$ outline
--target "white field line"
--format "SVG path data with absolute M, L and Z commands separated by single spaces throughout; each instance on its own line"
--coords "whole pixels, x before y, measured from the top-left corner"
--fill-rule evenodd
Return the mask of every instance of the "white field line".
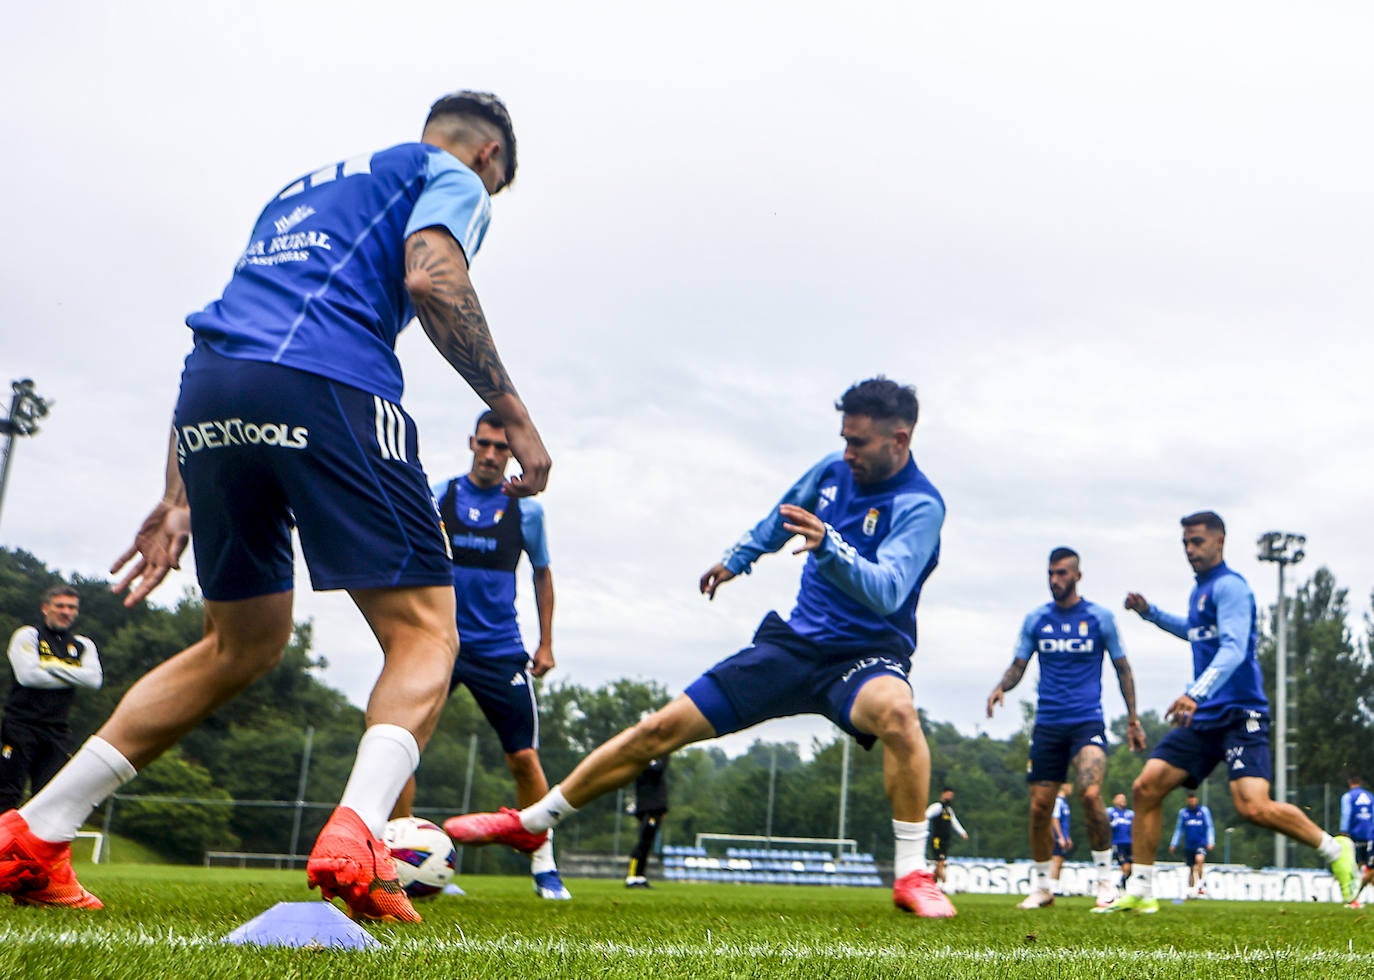
M 1325 950 L 1301 951 L 1279 948 L 1239 948 L 1227 951 L 1203 951 L 1176 949 L 1142 950 L 1114 946 L 1074 949 L 1018 947 L 1009 949 L 941 947 L 914 943 L 909 946 L 861 946 L 842 942 L 819 944 L 783 943 L 776 944 L 715 942 L 630 944 L 613 942 L 576 942 L 561 940 L 532 940 L 517 936 L 472 940 L 460 936 L 447 940 L 434 937 L 397 938 L 378 935 L 382 946 L 369 952 L 384 955 L 411 954 L 429 957 L 446 953 L 474 953 L 529 956 L 590 954 L 637 959 L 728 957 L 744 958 L 827 959 L 907 962 L 917 953 L 928 967 L 932 962 L 965 963 L 1109 963 L 1114 965 L 1225 964 L 1284 964 L 1362 966 L 1374 969 L 1374 954 Z M 164 946 L 177 949 L 221 947 L 222 935 L 134 930 L 72 930 L 58 931 L 0 928 L 0 944 L 7 946 L 87 946 L 113 949 L 122 946 Z

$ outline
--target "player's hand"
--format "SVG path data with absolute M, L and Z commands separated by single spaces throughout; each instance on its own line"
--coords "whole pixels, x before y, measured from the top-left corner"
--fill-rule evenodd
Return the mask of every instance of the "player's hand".
M 808 510 L 792 504 L 781 504 L 778 511 L 784 519 L 783 528 L 793 534 L 803 536 L 804 542 L 802 546 L 794 550 L 791 554 L 799 554 L 817 550 L 825 539 L 826 533 L 825 523 Z
M 123 603 L 127 607 L 132 607 L 142 600 L 162 582 L 170 570 L 180 568 L 179 560 L 189 541 L 190 529 L 190 508 L 183 504 L 174 505 L 161 500 L 144 520 L 136 533 L 133 544 L 111 565 L 110 574 L 117 574 L 137 556 L 138 560 L 112 588 L 116 594 L 130 589 Z
M 555 660 L 550 644 L 541 643 L 534 654 L 529 672 L 534 678 L 541 678 L 555 667 Z
M 1186 727 L 1190 725 L 1197 708 L 1197 703 L 1190 696 L 1184 695 L 1176 699 L 1166 711 L 1166 718 L 1176 727 Z
M 1146 736 L 1141 721 L 1137 718 L 1129 721 L 1126 731 L 1128 746 L 1132 752 L 1143 752 L 1147 746 Z
M 503 480 L 502 490 L 508 497 L 528 497 L 542 492 L 546 487 L 551 466 L 551 459 L 536 428 L 529 422 L 505 423 L 505 433 L 513 455 L 521 467 L 521 473 Z
M 734 572 L 730 571 L 723 563 L 717 563 L 701 576 L 699 584 L 700 593 L 708 595 L 708 599 L 713 600 L 717 589 L 723 584 L 736 577 Z
M 1129 592 L 1124 601 L 1124 607 L 1129 610 L 1133 611 L 1142 616 L 1149 610 L 1150 604 L 1146 598 L 1139 593 L 1133 592 Z
M 986 712 L 988 719 L 994 717 L 994 711 L 995 707 L 1003 706 L 1004 702 L 1004 691 L 1000 685 L 992 691 L 987 700 L 986 708 Z

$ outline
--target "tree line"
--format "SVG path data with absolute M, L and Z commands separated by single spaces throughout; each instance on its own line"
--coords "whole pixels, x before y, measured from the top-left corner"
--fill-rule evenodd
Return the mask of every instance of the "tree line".
M 332 804 L 342 791 L 364 723 L 363 711 L 317 678 L 327 660 L 312 650 L 311 624 L 298 622 L 285 657 L 269 676 L 210 718 L 124 788 L 111 814 L 102 806 L 91 822 L 138 841 L 174 861 L 199 862 L 206 850 L 288 853 L 296 842 L 306 852 L 330 809 L 260 805 L 267 801 L 295 801 L 308 728 L 313 730 L 304 800 Z M 1374 619 L 1366 611 L 1359 638 L 1350 630 L 1349 596 L 1322 567 L 1289 598 L 1290 654 L 1294 660 L 1296 728 L 1302 748 L 1294 781 L 1296 801 L 1333 832 L 1348 771 L 1374 779 Z M 758 741 L 735 758 L 708 744 L 677 752 L 670 771 L 671 811 L 663 836 L 668 843 L 691 843 L 699 832 L 830 838 L 837 834 L 844 748 L 842 735 L 807 745 Z M 135 679 L 201 636 L 203 611 L 199 598 L 187 593 L 174 606 L 125 608 L 104 579 L 62 576 L 26 551 L 0 549 L 0 637 L 35 619 L 43 592 L 53 584 L 71 584 L 82 593 L 77 630 L 97 642 L 106 674 L 102 690 L 79 692 L 70 718 L 77 743 L 100 725 Z M 1028 857 L 1024 776 L 1032 718 L 1031 705 L 1023 702 L 1023 726 L 1009 738 L 962 734 L 954 725 L 921 713 L 932 754 L 933 790 L 947 783 L 957 789 L 956 808 L 972 839 L 955 844 L 954 855 L 1017 859 Z M 449 702 L 420 765 L 416 805 L 420 815 L 447 816 L 467 797 L 471 810 L 511 804 L 512 787 L 499 742 L 464 689 Z M 590 749 L 668 700 L 669 692 L 654 680 L 622 679 L 594 688 L 564 681 L 539 682 L 541 757 L 553 781 L 567 773 Z M 845 830 L 881 862 L 891 858 L 890 811 L 883 792 L 881 746 L 867 753 L 855 746 L 850 754 Z M 626 852 L 633 829 L 618 794 L 592 803 L 558 832 L 562 851 Z M 1273 862 L 1273 836 L 1237 819 L 1221 770 L 1201 790 L 1217 821 L 1219 862 L 1229 827 L 1231 861 L 1262 866 Z M 1111 745 L 1104 794 L 1126 793 L 1145 760 L 1126 749 L 1123 715 L 1110 723 Z M 472 853 L 464 871 L 524 871 L 522 860 L 495 848 Z M 1261 661 L 1273 700 L 1275 609 L 1269 609 L 1261 646 Z M 1152 746 L 1168 728 L 1156 712 L 1141 714 Z M 1089 858 L 1080 815 L 1075 812 L 1075 858 Z M 1291 863 L 1316 865 L 1315 856 L 1296 847 Z M 9 688 L 11 672 L 3 669 L 0 696 Z M 1181 799 L 1164 814 L 1169 822 Z

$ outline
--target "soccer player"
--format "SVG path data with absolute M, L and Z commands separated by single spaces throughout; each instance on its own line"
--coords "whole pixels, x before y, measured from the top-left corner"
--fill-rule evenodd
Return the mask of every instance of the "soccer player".
M 414 424 L 398 403 L 403 379 L 393 348 L 398 332 L 417 314 L 428 337 L 475 393 L 500 414 L 523 476 L 510 479 L 505 491 L 519 497 L 543 490 L 551 460 L 498 355 L 467 272 L 489 224 L 490 198 L 516 176 L 516 142 L 505 105 L 486 93 L 458 92 L 434 103 L 419 140 L 320 168 L 285 185 L 264 208 L 221 298 L 187 319 L 196 343 L 186 361 L 169 444 L 164 493 L 112 570 L 132 565 L 115 587 L 131 605 L 143 599 L 176 565 L 191 535 L 205 610 L 205 636 L 134 683 L 108 720 L 46 787 L 21 809 L 0 815 L 0 889 L 22 904 L 101 908 L 72 872 L 69 844 L 92 808 L 279 662 L 292 633 L 293 525 L 297 528 L 315 589 L 346 589 L 380 642 L 385 662 L 367 705 L 367 725 L 341 800 L 316 841 L 307 865 L 307 882 L 330 898 L 341 897 L 355 918 L 418 921 L 379 836 L 443 705 L 457 647 L 452 571 L 440 522 L 418 455 Z
M 629 888 L 651 888 L 646 873 L 653 845 L 663 820 L 669 809 L 669 791 L 666 775 L 670 758 L 666 755 L 651 761 L 636 778 L 634 784 L 635 796 L 633 814 L 641 824 L 636 844 L 630 856 L 624 885 Z
M 955 814 L 952 804 L 954 790 L 947 786 L 942 789 L 940 799 L 927 808 L 926 815 L 929 827 L 929 840 L 932 854 L 936 861 L 935 875 L 936 881 L 942 884 L 946 881 L 946 866 L 949 844 L 953 833 L 957 833 L 967 841 L 968 835 Z
M 1204 885 L 1205 863 L 1207 855 L 1215 846 L 1215 829 L 1210 807 L 1200 805 L 1196 791 L 1189 791 L 1185 800 L 1185 805 L 1177 815 L 1176 826 L 1169 845 L 1169 853 L 1173 853 L 1181 838 L 1184 843 L 1184 850 L 1189 862 L 1189 888 L 1185 898 L 1198 898 L 1204 895 Z
M 1024 620 L 1011 664 L 988 698 L 986 708 L 989 719 L 1022 677 L 1033 654 L 1041 655 L 1038 699 L 1027 770 L 1030 798 L 1029 837 L 1034 868 L 1028 894 L 1018 907 L 1029 910 L 1050 907 L 1063 858 L 1052 825 L 1061 805 L 1055 802 L 1057 789 L 1065 780 L 1072 762 L 1097 875 L 1097 904 L 1106 905 L 1117 895 L 1112 869 L 1111 832 L 1100 790 L 1106 767 L 1106 734 L 1102 703 L 1102 663 L 1104 654 L 1110 657 L 1128 714 L 1127 739 L 1133 752 L 1145 749 L 1145 735 L 1137 715 L 1133 674 L 1120 642 L 1112 612 L 1079 596 L 1078 584 L 1082 577 L 1079 554 L 1069 547 L 1057 547 L 1048 556 L 1048 585 L 1053 600 L 1031 611 Z
M 521 806 L 531 804 L 546 795 L 549 786 L 538 754 L 538 709 L 532 678 L 542 677 L 555 667 L 552 643 L 554 592 L 542 507 L 537 500 L 513 498 L 501 492 L 512 453 L 500 415 L 489 410 L 481 414 L 468 441 L 473 455 L 469 473 L 435 485 L 432 489 L 451 546 L 460 650 L 449 684 L 449 693 L 464 683 L 500 739 Z M 526 651 L 515 609 L 517 567 L 523 553 L 530 559 L 540 639 L 532 658 Z M 551 836 L 530 858 L 535 894 L 547 900 L 568 900 L 572 897 L 557 871 Z M 392 816 L 410 816 L 416 787 L 413 776 L 402 792 Z
M 1054 801 L 1051 819 L 1051 826 L 1053 841 L 1050 863 L 1048 889 L 1051 896 L 1059 894 L 1059 882 L 1063 864 L 1073 848 L 1071 833 L 1071 809 L 1068 798 L 1073 788 L 1071 783 L 1063 783 L 1058 788 Z M 1029 909 L 1045 907 L 1045 902 L 1038 900 L 1044 897 L 1037 895 L 1033 886 L 1028 896 L 1018 907 Z
M 794 553 L 807 553 L 796 604 L 788 620 L 769 612 L 746 649 L 713 666 L 668 705 L 595 748 L 564 781 L 533 807 L 451 818 L 444 827 L 461 844 L 503 843 L 521 850 L 534 850 L 552 827 L 594 799 L 631 781 L 652 759 L 687 744 L 742 730 L 769 719 L 808 712 L 827 717 L 867 748 L 882 741 L 885 786 L 892 808 L 895 849 L 894 904 L 921 917 L 950 917 L 956 912 L 926 866 L 929 752 L 915 707 L 908 675 L 916 638 L 916 608 L 922 587 L 936 566 L 945 508 L 941 496 L 916 465 L 909 450 L 919 410 L 915 391 L 880 376 L 854 385 L 837 401 L 845 449 L 821 459 L 787 491 L 780 504 L 700 577 L 699 590 L 709 598 L 766 553 L 777 551 L 796 535 L 802 538 Z
M 1353 900 L 1355 887 L 1355 853 L 1349 837 L 1332 837 L 1314 824 L 1299 808 L 1270 797 L 1269 707 L 1256 654 L 1258 635 L 1255 599 L 1246 581 L 1224 563 L 1225 524 L 1215 512 L 1202 511 L 1181 518 L 1184 553 L 1196 576 L 1185 618 L 1163 612 L 1136 592 L 1127 593 L 1125 606 L 1171 634 L 1191 642 L 1194 669 L 1192 685 L 1169 705 L 1165 715 L 1174 726 L 1158 745 L 1133 784 L 1136 856 L 1125 894 L 1109 906 L 1092 911 L 1156 913 L 1159 905 L 1153 893 L 1154 861 L 1162 833 L 1162 801 L 1179 784 L 1195 789 L 1222 760 L 1226 763 L 1232 798 L 1240 817 L 1315 848 L 1328 863 L 1346 901 Z
M 1348 791 L 1341 797 L 1340 833 L 1350 837 L 1354 844 L 1357 864 L 1362 868 L 1362 878 L 1356 895 L 1348 904 L 1351 908 L 1361 908 L 1360 896 L 1374 878 L 1374 846 L 1370 846 L 1374 838 L 1374 795 L 1363 786 L 1362 777 L 1355 773 L 1348 777 Z
M 1135 816 L 1134 811 L 1128 808 L 1125 794 L 1119 793 L 1113 797 L 1113 805 L 1106 810 L 1112 834 L 1113 859 L 1121 870 L 1120 886 L 1124 888 L 1131 871 L 1132 861 L 1132 828 Z
M 14 676 L 0 723 L 0 812 L 17 806 L 27 783 L 32 794 L 41 790 L 69 759 L 69 716 L 77 688 L 99 689 L 103 681 L 102 665 L 95 644 L 87 637 L 71 632 L 80 608 L 80 594 L 71 586 L 57 585 L 45 591 L 35 623 L 18 628 L 9 640 L 8 657 Z

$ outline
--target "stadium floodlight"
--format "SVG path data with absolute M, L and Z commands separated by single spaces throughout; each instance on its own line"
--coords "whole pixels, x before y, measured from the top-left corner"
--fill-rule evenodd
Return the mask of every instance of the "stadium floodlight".
M 1289 728 L 1288 721 L 1289 697 L 1288 684 L 1289 680 L 1285 588 L 1285 568 L 1304 560 L 1306 536 L 1288 532 L 1270 531 L 1261 535 L 1257 541 L 1259 561 L 1277 564 L 1278 573 L 1278 595 L 1276 635 L 1276 767 L 1275 798 L 1282 802 L 1289 802 Z M 1275 867 L 1287 867 L 1286 854 L 1287 839 L 1283 835 L 1275 833 Z M 1296 751 L 1295 742 L 1291 747 Z
M 34 383 L 30 378 L 12 382 L 13 395 L 8 416 L 0 421 L 0 435 L 4 436 L 3 457 L 0 463 L 0 511 L 4 510 L 3 503 L 8 480 L 13 449 L 13 441 L 16 436 L 32 436 L 38 432 L 37 421 L 48 414 L 51 403 L 37 394 Z

